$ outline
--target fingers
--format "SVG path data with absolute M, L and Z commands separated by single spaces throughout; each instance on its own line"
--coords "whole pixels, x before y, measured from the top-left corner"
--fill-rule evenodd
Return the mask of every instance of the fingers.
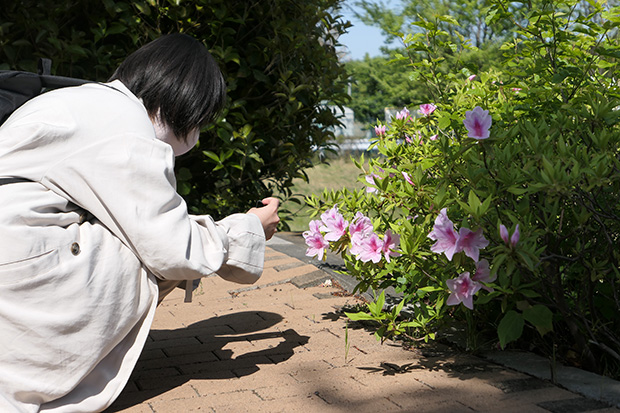
M 252 208 L 247 212 L 257 215 L 261 221 L 264 230 L 265 236 L 268 241 L 275 233 L 280 220 L 277 213 L 280 202 L 277 198 L 269 197 L 262 200 L 261 201 L 263 205 L 261 208 Z
M 279 199 L 273 197 L 270 197 L 262 199 L 263 205 L 272 207 L 275 210 L 277 210 L 280 202 Z

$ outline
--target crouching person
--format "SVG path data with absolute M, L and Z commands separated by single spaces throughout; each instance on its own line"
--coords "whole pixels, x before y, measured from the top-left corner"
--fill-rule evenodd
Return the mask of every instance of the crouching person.
M 174 157 L 185 153 L 196 144 L 200 128 L 213 120 L 224 104 L 226 87 L 216 62 L 201 43 L 186 35 L 165 35 L 129 55 L 106 84 L 94 83 L 47 92 L 25 103 L 0 127 L 0 412 L 94 412 L 103 410 L 115 400 L 128 380 L 146 340 L 159 298 L 183 281 L 190 288 L 193 280 L 216 273 L 232 282 L 254 283 L 262 273 L 265 243 L 275 232 L 278 221 L 278 199 L 264 198 L 264 207 L 233 215 L 216 222 L 211 217 L 189 215 L 185 203 L 175 190 Z

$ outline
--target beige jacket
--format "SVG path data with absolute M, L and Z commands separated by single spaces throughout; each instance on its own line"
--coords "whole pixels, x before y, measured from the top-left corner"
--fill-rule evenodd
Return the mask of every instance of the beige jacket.
M 253 214 L 236 214 L 217 222 L 208 216 L 188 216 L 186 204 L 176 192 L 173 170 L 174 158 L 171 147 L 155 138 L 153 127 L 141 102 L 119 81 L 110 83 L 115 89 L 97 83 L 49 92 L 28 102 L 13 114 L 0 129 L 0 177 L 19 176 L 33 182 L 0 185 L 0 412 L 91 412 L 103 410 L 116 398 L 126 383 L 146 340 L 156 306 L 157 286 L 154 277 L 172 280 L 195 279 L 215 273 L 233 282 L 254 283 L 262 273 L 265 239 L 260 220 Z

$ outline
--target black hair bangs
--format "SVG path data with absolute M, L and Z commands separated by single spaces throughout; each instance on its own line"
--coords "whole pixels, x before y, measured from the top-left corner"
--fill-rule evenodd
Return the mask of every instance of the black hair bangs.
M 187 35 L 181 34 L 169 34 L 161 37 L 145 45 L 129 56 L 119 67 L 110 80 L 118 79 L 126 85 L 137 97 L 142 99 L 149 114 L 153 119 L 159 113 L 161 121 L 170 127 L 179 139 L 185 140 L 192 130 L 202 127 L 215 120 L 223 108 L 226 98 L 226 85 L 218 64 L 201 42 Z

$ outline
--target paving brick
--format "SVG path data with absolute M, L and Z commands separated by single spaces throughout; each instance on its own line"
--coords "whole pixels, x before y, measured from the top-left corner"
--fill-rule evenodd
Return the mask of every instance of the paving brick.
M 131 377 L 131 380 L 149 379 L 160 378 L 165 377 L 176 376 L 180 375 L 180 371 L 175 367 L 164 367 L 166 368 L 148 369 L 135 369 Z
M 251 391 L 253 389 L 239 385 L 239 378 L 231 372 L 220 372 L 221 376 L 219 379 L 215 377 L 207 380 L 193 380 L 190 382 L 193 389 L 202 397 L 208 397 L 213 394 L 234 392 L 245 390 Z
M 289 257 L 285 254 L 279 253 L 277 252 L 273 251 L 265 254 L 265 264 L 266 266 L 269 262 L 274 261 L 280 260 Z
M 138 405 L 134 405 L 130 404 L 128 405 L 124 405 L 120 403 L 114 403 L 109 409 L 104 412 L 129 413 L 153 413 L 152 407 L 146 403 Z
M 272 257 L 272 259 L 265 261 L 264 268 L 264 273 L 272 272 L 273 270 L 278 271 L 273 268 L 275 267 L 292 263 L 298 264 L 302 262 L 298 260 L 298 259 L 284 255 L 280 257 L 276 258 Z
M 154 413 L 160 413 L 183 412 L 185 413 L 196 412 L 206 413 L 215 411 L 208 405 L 209 401 L 201 398 L 195 398 L 193 399 L 187 399 L 167 400 L 150 403 L 150 405 Z
M 228 359 L 211 362 L 187 364 L 179 366 L 180 373 L 190 375 L 200 373 L 204 373 L 209 374 L 210 372 L 223 371 L 233 371 L 231 370 L 255 367 L 262 364 L 273 364 L 266 356 L 258 356 L 256 357 L 245 357 L 232 359 Z
M 233 404 L 243 405 L 248 409 L 262 401 L 256 393 L 250 390 L 235 390 L 216 393 L 212 392 L 204 394 L 197 398 L 191 400 L 196 401 L 188 407 L 195 408 L 199 407 L 206 408 L 210 408 L 217 411 L 217 406 L 225 406 Z M 167 412 L 185 412 L 180 404 L 176 410 L 168 410 Z M 154 403 L 152 405 L 156 411 L 159 406 Z
M 199 363 L 218 361 L 220 359 L 212 352 L 207 351 L 203 352 L 194 352 L 190 354 L 180 354 L 175 356 L 152 360 L 144 360 L 146 361 L 139 360 L 135 367 L 134 371 L 146 370 L 163 369 L 171 367 L 176 367 L 184 364 Z
M 254 289 L 241 290 L 244 286 L 228 282 L 216 276 L 203 279 L 192 304 L 185 304 L 183 290 L 174 290 L 158 309 L 147 344 L 130 381 L 110 412 L 148 413 L 195 412 L 299 412 L 308 413 L 357 412 L 499 412 L 548 412 L 549 403 L 568 403 L 561 413 L 569 413 L 570 401 L 580 396 L 556 386 L 527 385 L 528 376 L 435 343 L 421 350 L 405 351 L 399 343 L 387 342 L 382 344 L 362 324 L 349 321 L 339 310 L 362 302 L 356 298 L 329 294 L 340 290 L 333 288 L 306 286 L 324 279 L 322 270 L 268 248 L 266 252 L 267 268 Z M 612 408 L 600 408 L 600 412 L 620 411 Z
M 150 350 L 157 349 L 161 349 L 182 346 L 186 346 L 199 345 L 202 343 L 195 337 L 181 337 L 177 338 L 173 336 L 168 336 L 171 338 L 162 339 L 151 342 L 148 345 Z
M 310 264 L 305 264 L 299 266 L 287 269 L 283 271 L 279 271 L 278 274 L 281 278 L 291 279 L 291 278 L 310 273 L 317 271 L 317 269 L 314 265 Z
M 306 288 L 318 286 L 326 280 L 330 279 L 329 274 L 324 271 L 316 269 L 317 270 L 293 277 L 291 281 L 292 284 L 299 288 Z

